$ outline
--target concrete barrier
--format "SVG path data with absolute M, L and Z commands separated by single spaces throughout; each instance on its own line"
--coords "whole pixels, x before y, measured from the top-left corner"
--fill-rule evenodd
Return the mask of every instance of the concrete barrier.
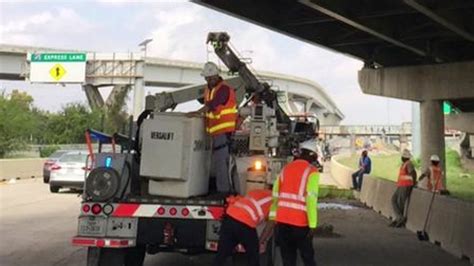
M 431 242 L 441 246 L 443 249 L 460 258 L 469 258 L 472 264 L 474 261 L 474 203 L 436 194 L 426 229 Z M 371 176 L 364 175 L 363 185 L 360 194 L 360 201 L 388 218 L 392 218 L 394 215 L 391 204 L 391 198 L 396 189 L 395 182 Z M 407 222 L 406 226 L 408 230 L 415 232 L 423 229 L 424 224 L 432 194 L 425 190 L 415 188 L 412 192 L 407 211 Z M 347 180 L 351 181 L 351 174 L 354 170 L 340 164 L 337 160 L 344 157 L 339 157 L 335 156 L 331 162 L 331 171 L 333 178 L 344 184 Z
M 43 173 L 43 165 L 46 159 L 38 158 L 32 159 L 4 159 L 0 160 L 0 181 L 8 180 L 14 178 L 32 178 L 36 177 L 37 178 L 42 177 Z
M 474 225 L 474 203 L 436 194 L 434 199 L 431 212 L 429 216 L 426 230 L 432 243 L 439 244 L 442 248 L 459 257 L 466 257 L 471 259 L 471 262 L 474 262 L 474 237 L 473 233 Z M 432 194 L 425 190 L 415 189 L 412 193 L 408 213 L 407 229 L 413 231 L 423 230 L 424 223 L 427 216 L 428 209 L 432 196 Z
M 330 166 L 331 175 L 333 178 L 337 183 L 339 188 L 348 189 L 352 188 L 352 179 L 351 175 L 355 170 L 352 169 L 339 163 L 338 160 L 345 158 L 350 156 L 350 154 L 342 154 L 338 155 L 332 156 L 331 161 L 331 168 Z

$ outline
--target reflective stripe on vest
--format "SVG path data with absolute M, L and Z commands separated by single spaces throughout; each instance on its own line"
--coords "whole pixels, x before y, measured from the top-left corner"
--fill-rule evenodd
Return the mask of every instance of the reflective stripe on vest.
M 229 114 L 234 114 L 238 113 L 238 110 L 235 108 L 227 108 L 229 109 L 224 109 L 219 113 L 221 114 L 214 115 L 214 114 L 210 112 L 206 113 L 206 117 L 210 119 L 220 119 L 221 117 L 221 116 Z
M 307 182 L 311 169 L 311 165 L 308 165 L 304 172 L 302 177 L 300 181 L 299 187 L 298 194 L 293 193 L 281 192 L 279 193 L 278 198 L 285 200 L 287 199 L 299 201 L 303 202 L 307 202 L 304 195 Z M 281 182 L 283 182 L 285 177 L 284 170 L 281 175 Z
M 305 170 L 304 174 L 303 172 L 303 177 L 300 183 L 299 191 L 299 195 L 302 196 L 304 196 L 304 194 L 308 178 L 309 174 L 311 170 L 311 166 L 308 166 Z
M 244 209 L 251 217 L 254 222 L 259 222 L 265 219 L 265 215 L 263 211 L 262 206 L 268 203 L 272 200 L 272 197 L 265 197 L 259 200 L 258 201 L 251 197 L 244 197 L 250 201 L 257 212 L 257 213 L 249 206 L 245 204 L 240 202 L 236 202 L 233 206 Z
M 297 201 L 306 202 L 306 198 L 303 196 L 295 194 L 283 192 L 278 195 L 277 193 L 277 197 L 280 199 L 288 199 Z
M 428 189 L 432 191 L 438 191 L 442 189 L 442 183 L 441 179 L 443 174 L 440 167 L 431 166 L 429 167 L 430 173 L 430 177 L 428 180 Z
M 298 203 L 289 202 L 283 201 L 278 201 L 278 206 L 280 207 L 284 207 L 293 209 L 301 211 L 306 211 L 306 205 L 305 205 Z
M 412 186 L 413 184 L 413 178 L 409 175 L 407 167 L 410 161 L 406 161 L 402 166 L 400 169 L 397 184 L 399 186 Z
M 236 122 L 238 114 L 235 91 L 222 80 L 216 87 L 211 90 L 208 88 L 205 89 L 205 104 L 207 104 L 214 99 L 215 95 L 219 89 L 223 86 L 229 86 L 229 94 L 226 104 L 218 105 L 215 110 L 206 112 L 206 130 L 209 134 L 214 135 L 218 135 L 222 133 L 232 132 L 235 131 L 236 126 Z
M 229 122 L 221 123 L 215 126 L 208 128 L 207 131 L 212 134 L 213 133 L 219 130 L 221 130 L 227 128 L 235 128 L 236 123 L 235 121 L 233 122 Z
M 259 221 L 256 219 L 258 219 L 255 213 L 252 209 L 252 208 L 247 205 L 244 204 L 240 202 L 237 202 L 233 205 L 236 207 L 244 209 L 251 217 L 254 222 L 255 222 Z

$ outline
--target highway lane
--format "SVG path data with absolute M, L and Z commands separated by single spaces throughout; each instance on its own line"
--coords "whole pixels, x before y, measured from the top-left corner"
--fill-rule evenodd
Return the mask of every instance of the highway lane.
M 17 265 L 85 265 L 86 257 L 86 248 L 73 247 L 70 243 L 71 237 L 76 234 L 77 218 L 81 200 L 77 193 L 63 192 L 56 194 L 51 194 L 47 185 L 43 184 L 40 179 L 18 181 L 14 184 L 0 183 L 0 265 L 4 266 Z M 316 255 L 320 265 L 443 265 L 465 266 L 469 265 L 469 261 L 463 261 L 449 254 L 431 243 L 417 241 L 415 234 L 404 229 L 395 229 L 387 227 L 388 221 L 370 209 L 360 207 L 351 209 L 324 209 L 319 212 L 319 224 L 328 223 L 334 225 L 336 236 L 317 238 L 315 242 Z M 145 262 L 145 266 L 158 265 L 189 266 L 210 265 L 213 255 L 186 256 L 179 254 L 168 254 L 164 253 L 152 256 L 148 255 Z M 357 205 L 355 201 L 348 202 Z

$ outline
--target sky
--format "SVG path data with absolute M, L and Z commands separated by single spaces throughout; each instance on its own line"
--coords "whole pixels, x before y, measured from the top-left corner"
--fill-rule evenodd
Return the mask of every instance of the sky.
M 209 31 L 225 31 L 229 33 L 234 47 L 246 57 L 252 57 L 252 68 L 292 75 L 312 80 L 321 85 L 332 98 L 345 116 L 342 124 L 397 124 L 411 120 L 411 106 L 410 102 L 363 94 L 358 86 L 357 72 L 362 66 L 362 62 L 347 56 L 317 46 L 293 39 L 284 35 L 195 4 L 184 1 L 115 1 L 111 0 L 89 1 L 8 1 L 0 0 L 0 43 L 104 52 L 140 52 L 138 44 L 149 37 L 154 39 L 148 46 L 147 55 L 169 59 L 175 59 L 199 62 L 215 59 L 204 42 Z M 35 105 L 41 108 L 56 111 L 69 102 L 87 102 L 84 93 L 79 86 L 71 86 L 41 85 L 18 81 L 14 82 L 0 80 L 0 89 L 9 92 L 14 89 L 25 90 L 34 97 Z

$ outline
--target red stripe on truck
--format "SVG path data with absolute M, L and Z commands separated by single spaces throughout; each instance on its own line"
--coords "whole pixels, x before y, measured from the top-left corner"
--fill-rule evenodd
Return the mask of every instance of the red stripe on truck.
M 138 208 L 139 208 L 140 204 L 119 204 L 116 208 L 112 215 L 112 216 L 121 217 L 133 217 L 134 214 Z
M 72 243 L 73 245 L 84 246 L 95 246 L 96 241 L 95 239 L 81 238 L 73 238 Z
M 222 207 L 208 207 L 208 210 L 211 214 L 214 219 L 219 220 L 223 217 L 224 212 L 224 208 Z

